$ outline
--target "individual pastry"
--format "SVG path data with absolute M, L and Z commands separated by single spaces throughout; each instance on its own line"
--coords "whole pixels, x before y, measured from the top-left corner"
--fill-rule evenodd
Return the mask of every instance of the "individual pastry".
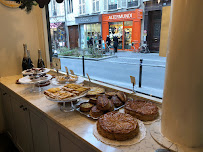
M 119 107 L 123 105 L 123 101 L 122 103 L 121 100 L 115 95 L 116 96 L 112 96 L 111 100 L 113 103 L 115 107 Z
M 90 91 L 88 91 L 87 95 L 94 95 L 101 94 L 105 92 L 105 89 L 100 87 L 90 87 Z
M 81 103 L 80 106 L 80 111 L 85 112 L 89 112 L 94 105 L 95 104 L 88 103 L 90 102 L 83 102 L 85 103 Z
M 98 106 L 93 106 L 91 109 L 89 114 L 91 114 L 89 115 L 95 118 L 96 118 L 100 117 L 103 113 L 104 112 L 100 110 L 96 107 Z
M 114 105 L 112 101 L 110 99 L 110 105 L 111 105 L 108 111 L 110 111 L 108 112 L 114 111 Z
M 99 118 L 97 122 L 97 130 L 100 135 L 104 137 L 109 139 L 114 140 L 122 141 L 134 138 L 138 133 L 139 131 L 139 126 L 137 121 L 135 118 L 128 114 L 116 112 L 114 111 L 115 112 L 110 112 L 105 114 L 100 117 Z
M 60 88 L 51 88 L 46 91 L 53 93 L 60 91 Z
M 97 108 L 100 110 L 105 111 L 109 110 L 110 106 L 111 108 L 111 102 L 110 104 L 111 101 L 105 96 L 99 96 L 97 100 Z
M 93 104 L 96 104 L 97 103 L 97 99 L 95 98 L 89 98 L 89 102 Z
M 124 92 L 118 91 L 117 94 L 118 98 L 123 102 L 125 103 L 127 100 L 127 98 Z
M 105 95 L 108 96 L 109 99 L 113 98 L 111 97 L 114 96 L 116 95 L 116 92 L 106 92 Z
M 127 113 L 143 121 L 151 121 L 157 118 L 159 114 L 159 112 L 158 108 L 154 103 L 150 102 L 143 101 L 139 100 L 133 100 L 126 102 L 124 109 L 125 109 L 125 113 Z

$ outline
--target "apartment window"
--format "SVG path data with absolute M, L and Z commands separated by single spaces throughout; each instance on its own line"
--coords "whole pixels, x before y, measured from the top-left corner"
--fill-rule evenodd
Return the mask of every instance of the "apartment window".
M 117 9 L 117 0 L 109 0 L 109 4 L 108 2 L 109 6 L 108 4 L 108 9 L 111 10 Z
M 73 0 L 68 0 L 67 4 L 68 2 L 67 11 L 68 14 L 73 13 Z
M 56 7 L 56 1 L 53 1 L 52 14 L 52 16 L 57 16 Z
M 79 14 L 85 14 L 85 0 L 79 0 Z
M 100 11 L 99 8 L 99 0 L 93 0 L 93 12 L 99 12 Z
M 138 0 L 128 0 L 128 7 L 137 7 L 138 5 Z
M 56 3 L 56 6 L 57 16 L 64 16 L 65 15 L 64 6 L 64 2 L 62 3 Z

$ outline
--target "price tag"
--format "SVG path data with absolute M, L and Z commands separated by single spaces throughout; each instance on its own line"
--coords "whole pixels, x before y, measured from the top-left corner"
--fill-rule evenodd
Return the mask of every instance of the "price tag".
M 67 67 L 65 66 L 66 71 L 67 75 L 68 76 L 69 76 L 69 72 Z
M 71 71 L 70 69 L 71 75 L 75 75 L 72 69 Z
M 54 68 L 58 71 L 60 68 L 61 70 L 61 63 L 60 58 L 53 57 L 52 60 L 53 68 Z
M 87 72 L 86 74 L 88 78 L 89 80 L 90 81 L 91 81 L 89 76 Z
M 131 82 L 134 86 L 136 84 L 135 77 L 134 76 L 130 76 Z

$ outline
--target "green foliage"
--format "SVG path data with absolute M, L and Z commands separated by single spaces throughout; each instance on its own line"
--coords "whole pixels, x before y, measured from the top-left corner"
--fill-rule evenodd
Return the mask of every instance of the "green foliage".
M 73 56 L 77 57 L 81 56 L 79 51 L 78 48 L 76 48 L 72 50 L 70 50 L 66 47 L 61 47 L 59 50 L 60 53 L 59 54 L 63 56 Z
M 25 10 L 28 14 L 32 9 L 32 7 L 37 5 L 36 1 L 34 0 L 14 0 L 17 2 L 15 3 L 22 4 L 18 7 L 21 9 L 25 9 Z

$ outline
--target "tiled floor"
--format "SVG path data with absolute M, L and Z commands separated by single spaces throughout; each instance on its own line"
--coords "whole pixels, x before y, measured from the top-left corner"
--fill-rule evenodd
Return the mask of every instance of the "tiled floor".
M 17 148 L 15 146 L 10 139 L 7 134 L 0 134 L 0 152 L 19 152 Z

